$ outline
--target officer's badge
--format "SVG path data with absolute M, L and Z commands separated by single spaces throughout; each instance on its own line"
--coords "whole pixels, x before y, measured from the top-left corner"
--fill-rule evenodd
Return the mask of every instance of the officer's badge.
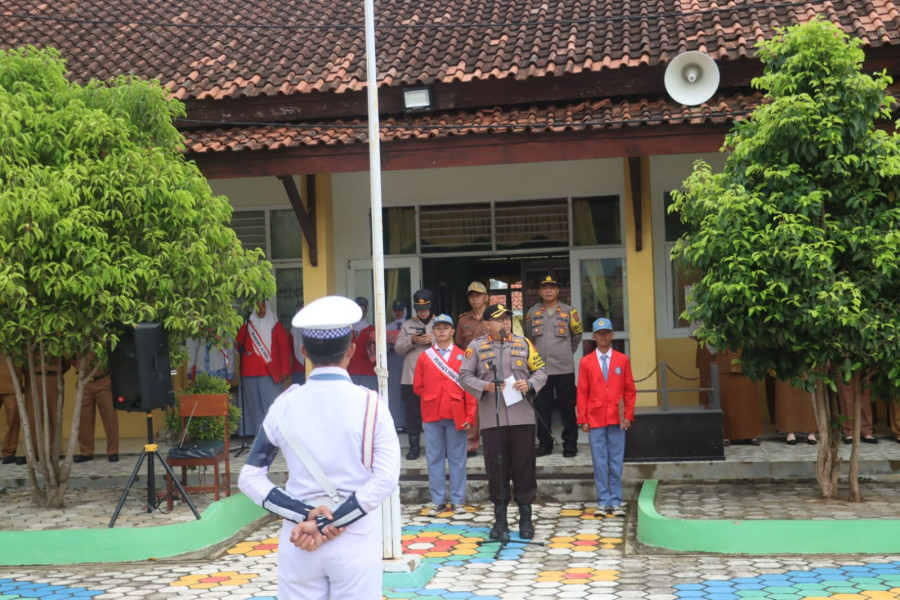
M 522 360 L 517 360 L 516 365 L 520 367 L 524 364 L 523 363 Z
M 618 375 L 622 375 L 622 371 L 623 372 L 621 367 L 616 367 L 614 371 L 615 374 Z
M 465 352 L 465 357 L 468 358 L 471 356 L 472 352 L 473 352 L 471 348 L 467 348 Z

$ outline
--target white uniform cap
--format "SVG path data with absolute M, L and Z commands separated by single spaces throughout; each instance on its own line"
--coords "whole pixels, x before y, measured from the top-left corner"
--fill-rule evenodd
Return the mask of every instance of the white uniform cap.
M 302 336 L 317 339 L 332 339 L 342 337 L 350 334 L 352 325 L 362 319 L 362 310 L 356 302 L 343 296 L 328 296 L 316 300 L 307 305 L 292 318 L 292 326 L 302 329 Z

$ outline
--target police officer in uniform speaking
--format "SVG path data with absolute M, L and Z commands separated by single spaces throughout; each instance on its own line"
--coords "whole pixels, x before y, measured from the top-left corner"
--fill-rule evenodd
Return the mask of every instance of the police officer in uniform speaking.
M 301 329 L 309 376 L 304 386 L 293 385 L 274 401 L 264 420 L 239 479 L 239 488 L 253 501 L 285 520 L 279 537 L 278 598 L 282 600 L 370 599 L 382 597 L 382 543 L 379 513 L 371 515 L 398 485 L 400 466 L 400 447 L 388 406 L 376 393 L 353 384 L 346 370 L 354 351 L 351 325 L 361 318 L 361 308 L 349 298 L 330 296 L 311 302 L 294 317 L 292 325 Z M 270 482 L 268 470 L 279 450 L 284 453 L 289 476 L 283 489 Z
M 467 349 L 460 371 L 460 383 L 478 399 L 478 409 L 488 484 L 489 497 L 494 506 L 495 522 L 490 532 L 491 539 L 500 539 L 508 535 L 507 506 L 512 495 L 519 507 L 519 534 L 524 540 L 534 537 L 531 506 L 536 497 L 535 414 L 526 396 L 540 391 L 547 378 L 542 358 L 527 339 L 511 334 L 511 311 L 502 304 L 492 304 L 484 311 L 484 318 L 488 325 L 489 334 L 473 340 Z M 506 380 L 511 377 L 514 381 L 500 385 L 499 420 L 498 424 L 494 368 L 499 379 Z M 506 401 L 501 393 L 508 384 L 522 395 L 517 401 Z M 510 494 L 510 477 L 514 485 Z
M 538 444 L 537 456 L 544 456 L 552 453 L 553 439 L 547 428 L 552 426 L 552 414 L 554 406 L 559 409 L 562 428 L 563 457 L 574 457 L 577 453 L 578 428 L 576 421 L 576 398 L 574 354 L 581 342 L 583 325 L 575 308 L 558 301 L 559 285 L 553 275 L 547 275 L 540 284 L 541 303 L 536 304 L 527 312 L 525 320 L 525 334 L 534 344 L 537 350 L 546 362 L 548 376 L 547 383 L 535 399 L 535 406 L 544 424 L 537 431 Z

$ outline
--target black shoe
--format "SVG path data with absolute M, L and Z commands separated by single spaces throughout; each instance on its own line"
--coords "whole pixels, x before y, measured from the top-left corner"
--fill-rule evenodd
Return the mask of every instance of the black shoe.
M 499 540 L 502 542 L 509 541 L 510 538 L 509 533 L 507 517 L 507 507 L 504 505 L 495 505 L 494 508 L 495 522 L 489 533 L 489 538 L 495 540 Z
M 15 456 L 7 456 L 2 458 L 2 464 L 11 464 L 15 463 Z
M 408 433 L 409 441 L 409 450 L 405 457 L 408 460 L 414 460 L 419 458 L 421 453 L 420 442 L 420 433 Z
M 849 445 L 853 443 L 853 438 L 850 436 L 845 436 L 842 441 L 844 445 Z
M 789 445 L 796 445 L 797 441 L 793 433 L 787 435 L 791 436 L 786 438 L 786 443 Z
M 77 454 L 75 454 L 73 460 L 74 463 L 81 463 L 93 460 L 93 456 L 89 456 Z
M 536 449 L 536 456 L 539 457 L 550 455 L 552 452 L 552 447 L 538 446 Z
M 524 504 L 519 506 L 519 511 L 520 515 L 519 522 L 519 536 L 523 539 L 533 539 L 535 532 L 532 520 L 532 505 Z
M 111 462 L 118 462 L 119 460 L 119 455 L 117 454 L 112 454 L 108 455 L 108 461 Z
M 16 458 L 15 456 L 15 464 L 18 465 L 22 465 L 26 464 L 27 460 L 25 456 L 21 456 L 21 457 L 17 456 Z
M 861 440 L 863 443 L 872 444 L 877 444 L 878 442 L 877 438 L 876 438 L 872 436 L 867 436 L 869 437 L 862 437 Z
M 477 450 L 470 450 L 472 451 L 467 451 L 467 458 L 471 458 L 477 456 Z
M 563 453 L 563 457 L 568 458 L 575 457 L 577 454 L 577 449 L 564 449 Z

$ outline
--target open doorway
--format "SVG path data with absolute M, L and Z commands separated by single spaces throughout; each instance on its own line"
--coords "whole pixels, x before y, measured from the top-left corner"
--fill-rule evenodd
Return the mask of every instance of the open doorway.
M 467 256 L 432 258 L 422 258 L 423 285 L 434 293 L 434 312 L 450 314 L 454 319 L 470 308 L 465 294 L 470 282 L 479 280 L 489 289 L 489 303 L 506 303 L 513 312 L 513 331 L 521 335 L 523 331 L 522 323 L 527 310 L 539 300 L 538 283 L 549 273 L 553 273 L 561 285 L 560 300 L 571 304 L 571 290 L 568 254 L 492 256 L 487 257 Z

